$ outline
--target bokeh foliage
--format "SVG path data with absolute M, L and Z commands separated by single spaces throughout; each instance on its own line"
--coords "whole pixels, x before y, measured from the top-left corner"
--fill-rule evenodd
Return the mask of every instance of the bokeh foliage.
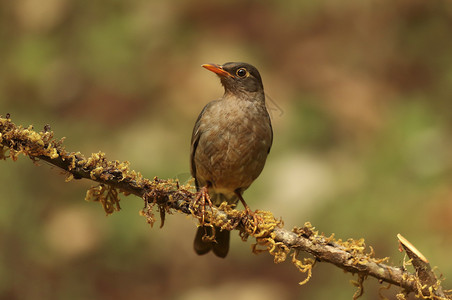
M 131 1 L 15 0 L 0 2 L 0 114 L 11 113 L 16 123 L 40 128 L 49 123 L 58 138 L 65 136 L 68 149 L 85 153 L 104 151 L 110 159 L 127 160 L 146 177 L 189 179 L 188 157 L 191 128 L 202 106 L 222 93 L 218 80 L 198 66 L 206 62 L 246 61 L 258 67 L 263 78 L 275 131 L 274 145 L 264 173 L 244 195 L 252 208 L 270 210 L 291 226 L 311 221 L 319 230 L 343 239 L 364 237 L 380 257 L 390 256 L 393 264 L 400 264 L 403 257 L 397 251 L 396 234 L 401 233 L 416 245 L 446 277 L 444 287 L 452 287 L 452 264 L 449 258 L 452 247 L 451 132 L 452 54 L 452 3 L 445 1 L 404 0 L 400 1 L 202 1 Z M 82 201 L 89 182 L 65 182 L 61 172 L 42 163 L 39 169 L 23 158 L 17 162 L 1 161 L 0 232 L 0 299 L 228 299 L 232 293 L 238 299 L 305 299 L 351 298 L 355 288 L 347 282 L 351 277 L 329 265 L 317 264 L 309 284 L 299 288 L 300 277 L 290 264 L 274 265 L 270 257 L 250 255 L 249 246 L 234 239 L 230 256 L 225 262 L 212 257 L 197 257 L 192 250 L 195 222 L 179 216 L 168 216 L 164 229 L 150 229 L 138 214 L 142 204 L 131 197 L 123 200 L 121 213 L 104 218 L 102 207 Z M 378 283 L 369 279 L 363 299 L 378 299 Z M 396 290 L 381 292 L 391 298 Z

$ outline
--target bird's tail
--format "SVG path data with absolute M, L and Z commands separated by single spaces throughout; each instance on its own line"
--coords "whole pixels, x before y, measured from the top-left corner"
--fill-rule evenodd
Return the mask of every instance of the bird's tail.
M 227 256 L 229 250 L 230 232 L 226 230 L 222 230 L 218 227 L 214 226 L 214 228 L 210 226 L 198 226 L 197 231 L 194 242 L 194 250 L 198 255 L 202 255 L 207 253 L 212 250 L 216 256 L 223 258 Z M 222 202 L 226 202 L 230 205 L 234 205 L 238 202 L 239 198 L 234 194 L 227 195 L 220 193 L 216 193 L 212 191 L 209 191 L 209 195 L 212 202 L 215 206 L 220 206 Z M 203 240 L 203 236 L 211 237 L 215 235 L 213 241 Z M 215 232 L 211 232 L 213 228 Z
M 212 237 L 212 227 L 208 226 L 198 226 L 197 231 L 194 242 L 194 247 L 195 251 L 198 255 L 202 255 L 208 253 L 211 249 L 215 255 L 222 258 L 226 257 L 228 253 L 229 249 L 230 232 L 226 230 L 222 230 L 218 227 L 214 227 L 215 231 L 215 240 L 211 241 L 204 241 L 203 238 L 204 236 L 208 237 Z

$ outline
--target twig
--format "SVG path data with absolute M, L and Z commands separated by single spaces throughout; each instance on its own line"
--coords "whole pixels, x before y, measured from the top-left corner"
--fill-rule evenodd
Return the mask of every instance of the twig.
M 270 212 L 258 211 L 261 221 L 256 230 L 253 222 L 242 213 L 224 204 L 218 208 L 206 209 L 206 223 L 228 230 L 240 230 L 241 237 L 245 240 L 250 236 L 256 237 L 256 243 L 253 248 L 254 253 L 267 252 L 273 255 L 276 263 L 285 261 L 289 254 L 298 270 L 309 274 L 303 284 L 312 276 L 312 268 L 316 261 L 331 263 L 347 272 L 359 274 L 359 290 L 355 296 L 362 295 L 362 281 L 369 276 L 384 282 L 400 286 L 405 294 L 413 292 L 424 297 L 434 296 L 438 299 L 450 299 L 450 295 L 445 295 L 438 280 L 424 280 L 422 273 L 423 267 L 416 267 L 413 257 L 409 254 L 417 273 L 411 273 L 400 267 L 396 267 L 385 264 L 388 258 L 375 259 L 372 247 L 367 248 L 363 240 L 336 240 L 333 236 L 327 237 L 318 233 L 308 222 L 302 227 L 289 230 L 284 228 L 282 221 L 276 220 Z M 24 128 L 16 125 L 8 118 L 0 118 L 0 158 L 17 160 L 19 154 L 23 154 L 34 160 L 43 160 L 67 172 L 67 180 L 86 178 L 100 184 L 89 189 L 86 198 L 101 202 L 107 214 L 120 210 L 118 192 L 127 195 L 132 194 L 142 198 L 145 204 L 141 213 L 152 225 L 155 221 L 153 209 L 157 204 L 161 217 L 163 226 L 165 212 L 170 213 L 176 211 L 202 219 L 201 209 L 192 203 L 197 193 L 192 185 L 181 185 L 175 180 L 145 179 L 139 173 L 129 169 L 128 162 L 108 161 L 103 153 L 96 153 L 87 158 L 80 153 L 68 152 L 63 147 L 63 140 L 56 141 L 53 137 L 53 133 L 47 124 L 42 132 L 35 132 L 32 127 Z M 303 262 L 296 257 L 300 250 L 312 255 L 315 259 L 305 258 Z M 429 267 L 426 272 L 432 272 Z
M 401 248 L 403 248 L 410 259 L 413 266 L 416 272 L 417 282 L 417 290 L 418 296 L 427 299 L 447 299 L 445 294 L 440 284 L 441 282 L 436 276 L 434 272 L 433 272 L 427 259 L 419 250 L 406 239 L 402 235 L 398 234 L 397 237 L 399 241 Z

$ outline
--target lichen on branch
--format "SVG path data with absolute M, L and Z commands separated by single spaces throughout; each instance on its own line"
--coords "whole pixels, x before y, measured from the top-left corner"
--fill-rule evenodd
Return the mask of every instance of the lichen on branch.
M 257 226 L 244 211 L 239 211 L 223 203 L 220 207 L 202 207 L 194 200 L 197 194 L 196 189 L 190 184 L 181 185 L 178 181 L 171 179 L 165 180 L 157 178 L 149 179 L 143 177 L 140 173 L 130 169 L 129 162 L 109 161 L 103 152 L 94 153 L 87 157 L 78 152 L 68 152 L 63 145 L 64 139 L 57 140 L 47 124 L 42 131 L 36 132 L 32 126 L 24 127 L 15 125 L 7 114 L 6 118 L 0 117 L 0 159 L 10 158 L 15 162 L 21 153 L 34 161 L 42 160 L 60 168 L 67 173 L 66 181 L 84 178 L 98 183 L 87 191 L 86 200 L 100 202 L 108 215 L 120 209 L 119 194 L 128 195 L 133 194 L 144 200 L 144 207 L 140 213 L 152 225 L 156 221 L 154 210 L 159 211 L 162 227 L 167 213 L 177 212 L 193 216 L 199 220 L 203 220 L 206 226 L 216 226 L 226 230 L 239 230 L 241 238 L 245 241 L 250 237 L 254 237 L 256 241 L 252 248 L 254 253 L 266 252 L 273 256 L 275 263 L 281 263 L 289 258 L 298 270 L 306 274 L 305 279 L 299 284 L 305 284 L 312 276 L 315 262 L 328 262 L 348 272 L 358 275 L 356 298 L 363 294 L 363 281 L 370 276 L 380 281 L 399 286 L 402 288 L 397 297 L 401 299 L 412 292 L 419 297 L 427 299 L 452 299 L 440 285 L 441 281 L 430 271 L 428 281 L 421 277 L 416 267 L 414 273 L 410 273 L 403 267 L 396 267 L 385 264 L 389 258 L 376 258 L 372 247 L 367 247 L 363 239 L 343 241 L 334 237 L 321 234 L 308 222 L 301 227 L 290 230 L 285 229 L 282 221 L 275 218 L 271 212 L 256 211 L 259 221 Z M 313 258 L 298 258 L 300 252 L 309 253 Z M 423 269 L 428 265 L 422 265 Z

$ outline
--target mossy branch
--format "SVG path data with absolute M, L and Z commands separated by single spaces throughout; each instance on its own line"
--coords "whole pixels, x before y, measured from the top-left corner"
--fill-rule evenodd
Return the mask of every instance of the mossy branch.
M 312 276 L 312 268 L 316 262 L 328 262 L 348 272 L 358 275 L 356 298 L 362 295 L 364 279 L 370 276 L 387 283 L 401 287 L 401 292 L 397 295 L 398 299 L 404 299 L 407 294 L 414 293 L 419 297 L 427 299 L 451 299 L 451 295 L 446 293 L 441 286 L 441 282 L 431 270 L 427 261 L 416 259 L 418 252 L 406 247 L 407 243 L 401 241 L 403 247 L 413 264 L 415 272 L 410 274 L 403 266 L 396 267 L 385 264 L 389 258 L 376 258 L 372 247 L 366 247 L 363 239 L 357 240 L 349 239 L 345 241 L 335 239 L 333 235 L 328 237 L 318 233 L 310 223 L 306 223 L 301 227 L 290 230 L 284 228 L 282 220 L 278 220 L 269 212 L 257 211 L 259 222 L 258 226 L 243 212 L 224 205 L 206 209 L 206 224 L 218 226 L 226 230 L 240 230 L 240 235 L 244 241 L 251 236 L 257 240 L 252 249 L 254 253 L 267 252 L 273 256 L 275 263 L 280 263 L 290 257 L 294 265 L 302 272 L 308 274 L 302 285 Z M 67 172 L 67 181 L 85 178 L 99 183 L 87 191 L 86 199 L 100 202 L 108 215 L 120 209 L 118 193 L 126 195 L 132 194 L 144 199 L 144 206 L 141 213 L 151 225 L 155 222 L 154 211 L 155 205 L 160 214 L 162 227 L 166 213 L 178 212 L 191 215 L 201 220 L 203 209 L 193 200 L 197 197 L 195 188 L 189 184 L 181 185 L 176 180 L 146 179 L 140 173 L 129 169 L 129 162 L 108 161 L 103 153 L 99 152 L 87 157 L 78 152 L 68 152 L 63 146 L 63 139 L 56 141 L 48 125 L 40 132 L 34 131 L 31 125 L 27 128 L 14 125 L 8 115 L 4 118 L 0 117 L 0 159 L 10 158 L 15 161 L 21 153 L 35 161 L 45 161 Z M 311 254 L 313 258 L 298 259 L 298 254 L 302 251 Z

